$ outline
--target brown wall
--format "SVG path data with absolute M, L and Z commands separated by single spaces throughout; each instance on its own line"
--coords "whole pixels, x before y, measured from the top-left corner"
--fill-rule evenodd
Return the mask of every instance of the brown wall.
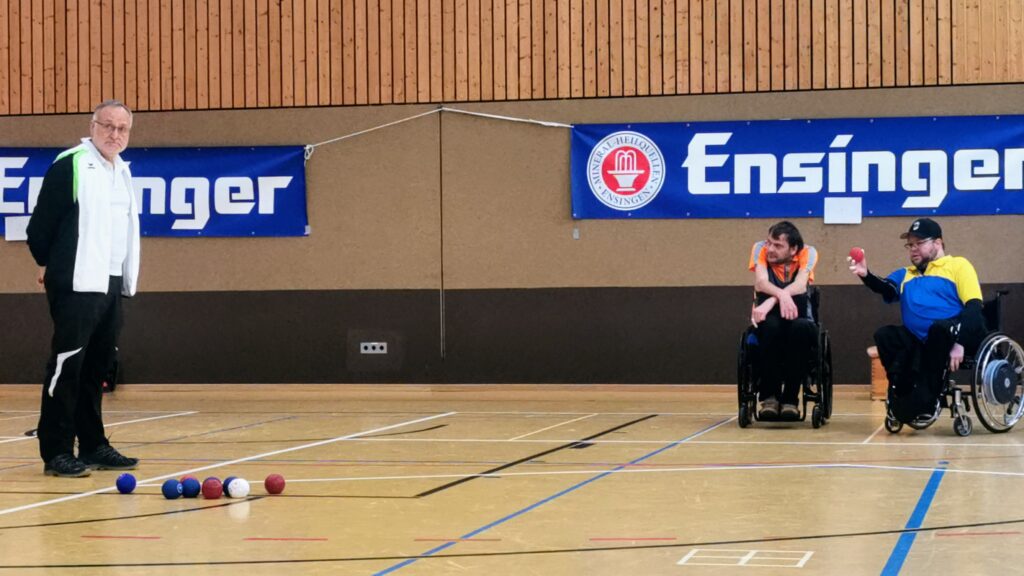
M 521 100 L 990 83 L 1024 82 L 1024 8 L 1019 0 L 184 0 L 37 0 L 0 3 L 0 115 L 47 114 L 88 111 L 102 99 L 119 98 L 138 110 L 234 109 L 373 104 Z
M 572 221 L 569 207 L 568 130 L 443 113 L 318 148 L 307 166 L 310 237 L 285 239 L 144 239 L 141 291 L 127 329 L 135 344 L 125 351 L 139 381 L 238 381 L 304 381 L 294 373 L 319 381 L 381 380 L 507 381 L 544 374 L 569 381 L 718 381 L 730 377 L 736 336 L 743 326 L 750 275 L 745 269 L 748 247 L 766 233 L 767 220 Z M 471 106 L 484 112 L 568 123 L 1022 113 L 1024 85 L 574 101 L 555 101 Z M 159 113 L 139 113 L 132 136 L 133 146 L 167 146 L 314 143 L 416 114 L 431 107 L 391 107 Z M 873 303 L 844 268 L 841 258 L 852 244 L 864 245 L 874 268 L 887 271 L 905 263 L 898 236 L 909 219 L 877 218 L 858 226 L 825 226 L 816 220 L 795 220 L 822 255 L 817 283 L 834 289 L 827 318 L 844 369 L 836 371 L 840 382 L 867 381 L 863 347 L 870 343 L 870 328 L 890 312 L 872 312 L 871 325 L 853 327 Z M 23 244 L 0 242 L 0 317 L 15 318 L 22 329 L 3 333 L 1 382 L 35 381 L 48 338 L 48 319 L 33 280 L 35 269 Z M 950 251 L 970 257 L 985 284 L 1024 285 L 1024 216 L 943 218 Z M 0 118 L 0 146 L 66 146 L 85 133 L 87 116 Z M 405 345 L 410 364 L 362 369 L 346 349 L 361 331 L 384 331 Z M 616 365 L 602 346 L 619 338 L 631 342 L 663 342 L 665 347 L 648 346 Z M 316 353 L 280 353 L 281 367 L 255 370 L 251 358 L 266 359 L 297 344 Z M 559 350 L 581 355 L 576 370 L 558 364 Z M 700 348 L 706 354 L 691 366 L 674 355 Z M 216 361 L 188 362 L 217 349 Z M 665 317 L 677 317 L 680 326 L 660 323 Z M 624 303 L 619 313 L 608 313 L 614 302 Z M 300 360 L 313 365 L 284 370 Z M 572 308 L 573 301 L 594 305 Z M 624 377 L 622 367 L 637 367 Z

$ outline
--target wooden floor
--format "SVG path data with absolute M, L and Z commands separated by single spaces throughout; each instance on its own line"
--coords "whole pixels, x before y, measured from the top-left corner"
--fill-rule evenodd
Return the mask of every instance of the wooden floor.
M 159 575 L 402 574 L 567 575 L 968 574 L 1017 573 L 1024 564 L 1024 432 L 991 435 L 976 423 L 973 436 L 957 438 L 946 416 L 926 431 L 889 434 L 882 428 L 883 404 L 870 401 L 865 387 L 838 387 L 833 421 L 817 431 L 809 423 L 736 426 L 734 387 L 536 386 L 237 386 L 181 387 L 133 385 L 107 396 L 104 415 L 114 446 L 143 460 L 136 474 L 142 484 L 133 495 L 121 495 L 113 488 L 117 472 L 97 472 L 83 480 L 43 477 L 35 439 L 23 434 L 36 426 L 39 391 L 36 387 L 0 386 L 0 574 L 136 574 Z M 253 482 L 248 499 L 163 499 L 161 481 L 188 473 L 200 477 L 238 475 Z M 267 496 L 261 480 L 275 471 L 288 479 L 284 495 Z

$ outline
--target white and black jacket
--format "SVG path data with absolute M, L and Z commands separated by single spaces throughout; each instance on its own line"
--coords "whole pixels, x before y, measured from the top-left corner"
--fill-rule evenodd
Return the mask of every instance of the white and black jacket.
M 50 167 L 43 181 L 37 204 L 32 214 L 27 231 L 29 248 L 36 262 L 46 268 L 45 284 L 48 290 L 106 293 L 110 278 L 109 268 L 112 249 L 111 226 L 111 196 L 113 192 L 113 178 L 123 178 L 129 194 L 129 225 L 128 252 L 122 270 L 122 295 L 133 296 L 136 291 L 139 266 L 140 245 L 139 212 L 128 166 L 119 156 L 115 158 L 112 177 L 99 152 L 88 138 L 83 138 L 82 144 L 61 153 Z

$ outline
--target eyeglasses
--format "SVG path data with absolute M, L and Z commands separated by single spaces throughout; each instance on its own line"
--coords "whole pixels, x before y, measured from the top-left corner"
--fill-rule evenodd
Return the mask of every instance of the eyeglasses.
M 127 125 L 117 126 L 104 122 L 96 121 L 92 122 L 99 127 L 104 131 L 108 133 L 112 133 L 120 135 L 127 135 L 131 132 L 131 127 Z
M 909 243 L 904 244 L 904 248 L 908 250 L 912 250 L 920 248 L 923 245 L 934 240 L 934 238 L 927 238 L 914 243 L 907 242 Z

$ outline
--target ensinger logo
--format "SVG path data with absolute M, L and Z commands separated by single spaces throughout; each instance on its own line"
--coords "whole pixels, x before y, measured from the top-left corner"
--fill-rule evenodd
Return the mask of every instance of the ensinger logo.
M 588 180 L 591 191 L 599 201 L 610 208 L 621 211 L 635 210 L 651 202 L 658 194 L 664 181 L 665 165 L 661 151 L 652 140 L 641 134 L 629 130 L 610 134 L 593 147 L 587 163 Z

